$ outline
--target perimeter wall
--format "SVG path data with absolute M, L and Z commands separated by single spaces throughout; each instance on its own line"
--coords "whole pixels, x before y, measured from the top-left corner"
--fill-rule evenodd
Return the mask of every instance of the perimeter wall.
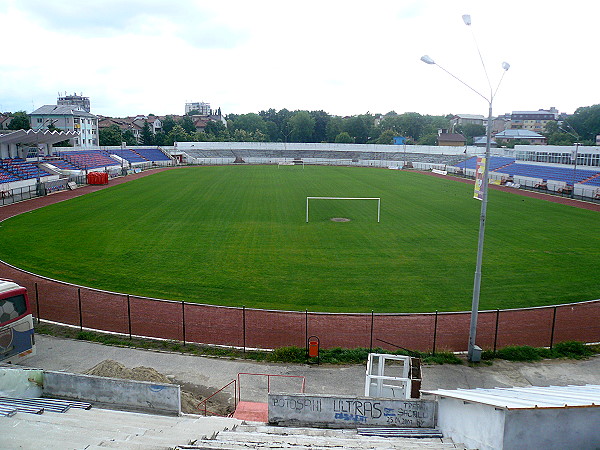
M 467 351 L 470 312 L 441 313 L 380 314 L 374 313 L 361 314 L 339 313 L 297 312 L 214 306 L 139 297 L 82 287 L 38 276 L 0 262 L 0 277 L 12 279 L 28 289 L 34 315 L 40 319 L 100 330 L 147 337 L 248 348 L 264 348 L 269 349 L 285 346 L 305 347 L 307 336 L 318 336 L 322 348 L 342 347 L 347 348 L 363 347 L 368 348 L 380 347 L 392 350 L 398 346 L 413 350 L 428 351 Z M 511 345 L 550 346 L 562 341 L 600 342 L 600 300 L 544 307 L 505 310 L 483 311 L 479 314 L 477 344 L 486 349 L 500 348 Z

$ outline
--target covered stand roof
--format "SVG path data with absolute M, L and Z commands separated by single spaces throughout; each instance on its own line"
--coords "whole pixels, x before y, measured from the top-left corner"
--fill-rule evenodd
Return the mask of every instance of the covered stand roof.
M 19 130 L 6 134 L 0 134 L 0 144 L 31 144 L 35 145 L 40 144 L 53 144 L 72 138 L 79 136 L 79 132 L 71 131 L 65 131 L 33 130 Z
M 583 407 L 600 407 L 600 385 L 588 385 L 578 386 L 571 385 L 567 386 L 560 386 L 538 387 L 540 386 L 485 389 L 466 389 L 448 390 L 444 389 L 432 390 L 424 390 L 420 392 L 437 396 L 457 399 L 470 402 L 488 405 L 509 410 L 516 409 Z

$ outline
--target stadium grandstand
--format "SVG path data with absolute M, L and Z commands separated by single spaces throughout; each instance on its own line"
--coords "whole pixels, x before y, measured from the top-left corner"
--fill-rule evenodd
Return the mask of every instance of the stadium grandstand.
M 240 164 L 313 164 L 376 167 L 395 169 L 412 168 L 419 170 L 442 170 L 459 176 L 474 177 L 477 157 L 483 154 L 482 148 L 472 146 L 458 147 L 403 145 L 302 143 L 212 142 L 178 142 L 172 147 L 133 146 L 129 147 L 100 147 L 95 149 L 65 148 L 52 148 L 52 144 L 66 137 L 65 133 L 20 131 L 0 136 L 0 191 L 27 184 L 28 179 L 47 182 L 68 177 L 84 176 L 88 171 L 105 171 L 111 176 L 120 176 L 126 171 L 176 164 L 201 165 Z M 512 187 L 542 189 L 560 194 L 573 194 L 583 199 L 600 200 L 600 151 L 598 147 L 579 146 L 574 152 L 574 146 L 556 146 L 518 145 L 513 149 L 495 148 L 490 163 L 490 181 L 499 184 L 511 183 Z

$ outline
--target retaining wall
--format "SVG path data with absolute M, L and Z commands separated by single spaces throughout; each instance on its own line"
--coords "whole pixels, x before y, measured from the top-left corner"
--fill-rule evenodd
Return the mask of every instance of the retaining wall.
M 125 409 L 172 415 L 179 415 L 181 411 L 181 403 L 180 386 L 168 384 L 110 378 L 96 376 L 50 371 L 43 371 L 43 393 L 50 396 L 73 399 L 110 405 Z
M 275 348 L 283 346 L 295 346 L 304 347 L 308 336 L 319 336 L 321 348 L 381 347 L 392 350 L 398 346 L 414 350 L 429 351 L 434 350 L 467 351 L 470 312 L 455 312 L 400 314 L 368 314 L 303 312 L 264 310 L 195 304 L 132 296 L 82 287 L 38 276 L 0 262 L 0 277 L 13 279 L 28 289 L 34 315 L 41 319 L 94 329 L 148 337 L 249 348 Z M 561 341 L 574 340 L 586 342 L 600 342 L 600 300 L 544 307 L 479 312 L 477 342 L 484 350 L 514 345 L 549 346 Z

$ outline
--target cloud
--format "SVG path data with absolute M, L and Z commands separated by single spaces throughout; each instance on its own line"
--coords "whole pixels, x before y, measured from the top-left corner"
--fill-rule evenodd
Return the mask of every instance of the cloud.
M 13 7 L 28 15 L 32 20 L 50 31 L 67 33 L 74 39 L 107 38 L 130 35 L 140 35 L 146 37 L 161 35 L 174 35 L 191 46 L 201 48 L 232 48 L 244 38 L 244 34 L 228 25 L 217 17 L 216 13 L 209 8 L 189 0 L 180 0 L 173 2 L 167 2 L 163 0 L 112 0 L 77 2 L 69 0 L 29 0 L 25 2 L 14 3 Z

